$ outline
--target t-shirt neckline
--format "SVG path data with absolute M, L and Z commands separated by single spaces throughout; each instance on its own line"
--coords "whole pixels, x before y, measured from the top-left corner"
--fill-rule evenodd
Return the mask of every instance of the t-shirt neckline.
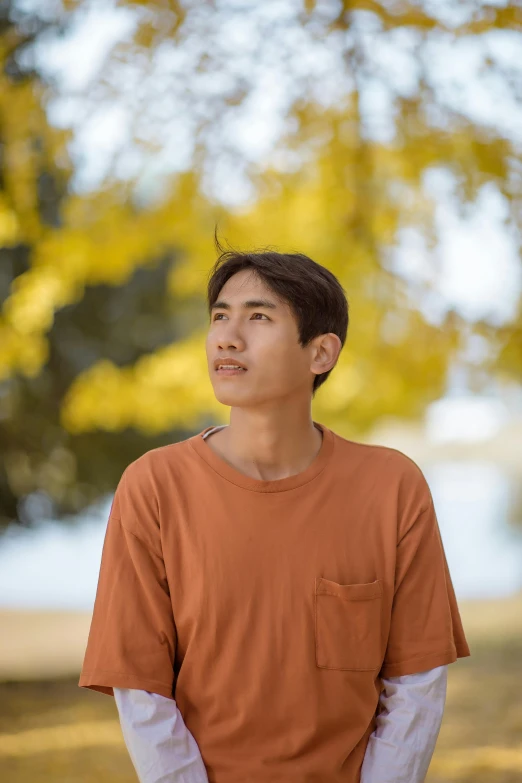
M 212 468 L 220 475 L 230 482 L 245 489 L 260 492 L 275 492 L 293 489 L 308 483 L 322 472 L 331 458 L 334 444 L 334 433 L 323 424 L 313 421 L 313 423 L 323 434 L 321 446 L 313 461 L 305 470 L 291 476 L 273 480 L 264 480 L 250 477 L 233 467 L 216 453 L 204 439 L 204 435 L 217 425 L 211 425 L 188 439 L 188 443 L 195 452 Z

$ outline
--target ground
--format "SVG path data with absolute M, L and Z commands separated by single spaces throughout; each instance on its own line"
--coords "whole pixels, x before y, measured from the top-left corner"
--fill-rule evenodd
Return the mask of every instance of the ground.
M 440 733 L 426 783 L 522 783 L 522 700 L 519 695 L 522 677 L 522 597 L 521 593 L 508 600 L 458 602 L 472 655 L 468 658 L 460 659 L 449 667 L 447 703 Z M 61 783 L 135 783 L 137 779 L 123 742 L 114 700 L 110 697 L 78 687 L 75 675 L 62 678 L 24 680 L 0 683 L 0 767 L 2 779 L 11 783 Z

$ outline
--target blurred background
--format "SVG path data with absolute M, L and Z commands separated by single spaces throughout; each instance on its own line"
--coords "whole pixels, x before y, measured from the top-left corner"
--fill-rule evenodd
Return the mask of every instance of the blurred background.
M 472 656 L 450 666 L 446 711 L 427 781 L 522 782 L 522 577 L 522 8 L 518 2 L 427 0 L 212 0 L 0 0 L 0 775 L 7 782 L 125 783 L 137 780 L 124 745 L 113 699 L 77 687 L 95 592 L 106 520 L 114 489 L 125 467 L 146 450 L 190 436 L 208 425 L 228 422 L 229 410 L 215 401 L 208 377 L 204 345 L 206 275 L 215 258 L 213 232 L 242 249 L 263 246 L 306 253 L 338 275 L 352 308 L 348 339 L 335 370 L 313 400 L 313 417 L 349 439 L 395 446 L 417 462 L 428 478 Z

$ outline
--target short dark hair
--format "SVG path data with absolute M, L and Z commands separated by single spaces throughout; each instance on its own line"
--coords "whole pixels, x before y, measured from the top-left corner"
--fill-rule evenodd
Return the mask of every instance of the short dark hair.
M 221 246 L 215 230 L 214 240 L 219 256 L 209 272 L 207 291 L 207 304 L 209 316 L 222 288 L 231 276 L 246 268 L 251 268 L 277 296 L 289 304 L 297 321 L 300 345 L 304 347 L 316 336 L 330 332 L 339 336 L 343 347 L 346 340 L 349 321 L 349 308 L 344 289 L 333 273 L 304 254 L 295 252 L 289 253 L 280 252 L 269 246 L 248 251 L 233 249 L 227 250 Z M 325 382 L 333 368 L 315 376 L 312 389 L 312 398 L 320 386 Z

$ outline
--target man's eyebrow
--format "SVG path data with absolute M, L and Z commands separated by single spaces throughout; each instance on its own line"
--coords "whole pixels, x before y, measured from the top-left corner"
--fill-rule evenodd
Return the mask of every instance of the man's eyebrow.
M 266 299 L 256 299 L 252 300 L 247 300 L 242 303 L 242 307 L 246 309 L 259 308 L 257 307 L 272 309 L 277 309 L 277 305 L 273 301 Z M 221 309 L 230 310 L 232 306 L 224 300 L 218 300 L 212 305 L 211 310 L 217 309 Z

